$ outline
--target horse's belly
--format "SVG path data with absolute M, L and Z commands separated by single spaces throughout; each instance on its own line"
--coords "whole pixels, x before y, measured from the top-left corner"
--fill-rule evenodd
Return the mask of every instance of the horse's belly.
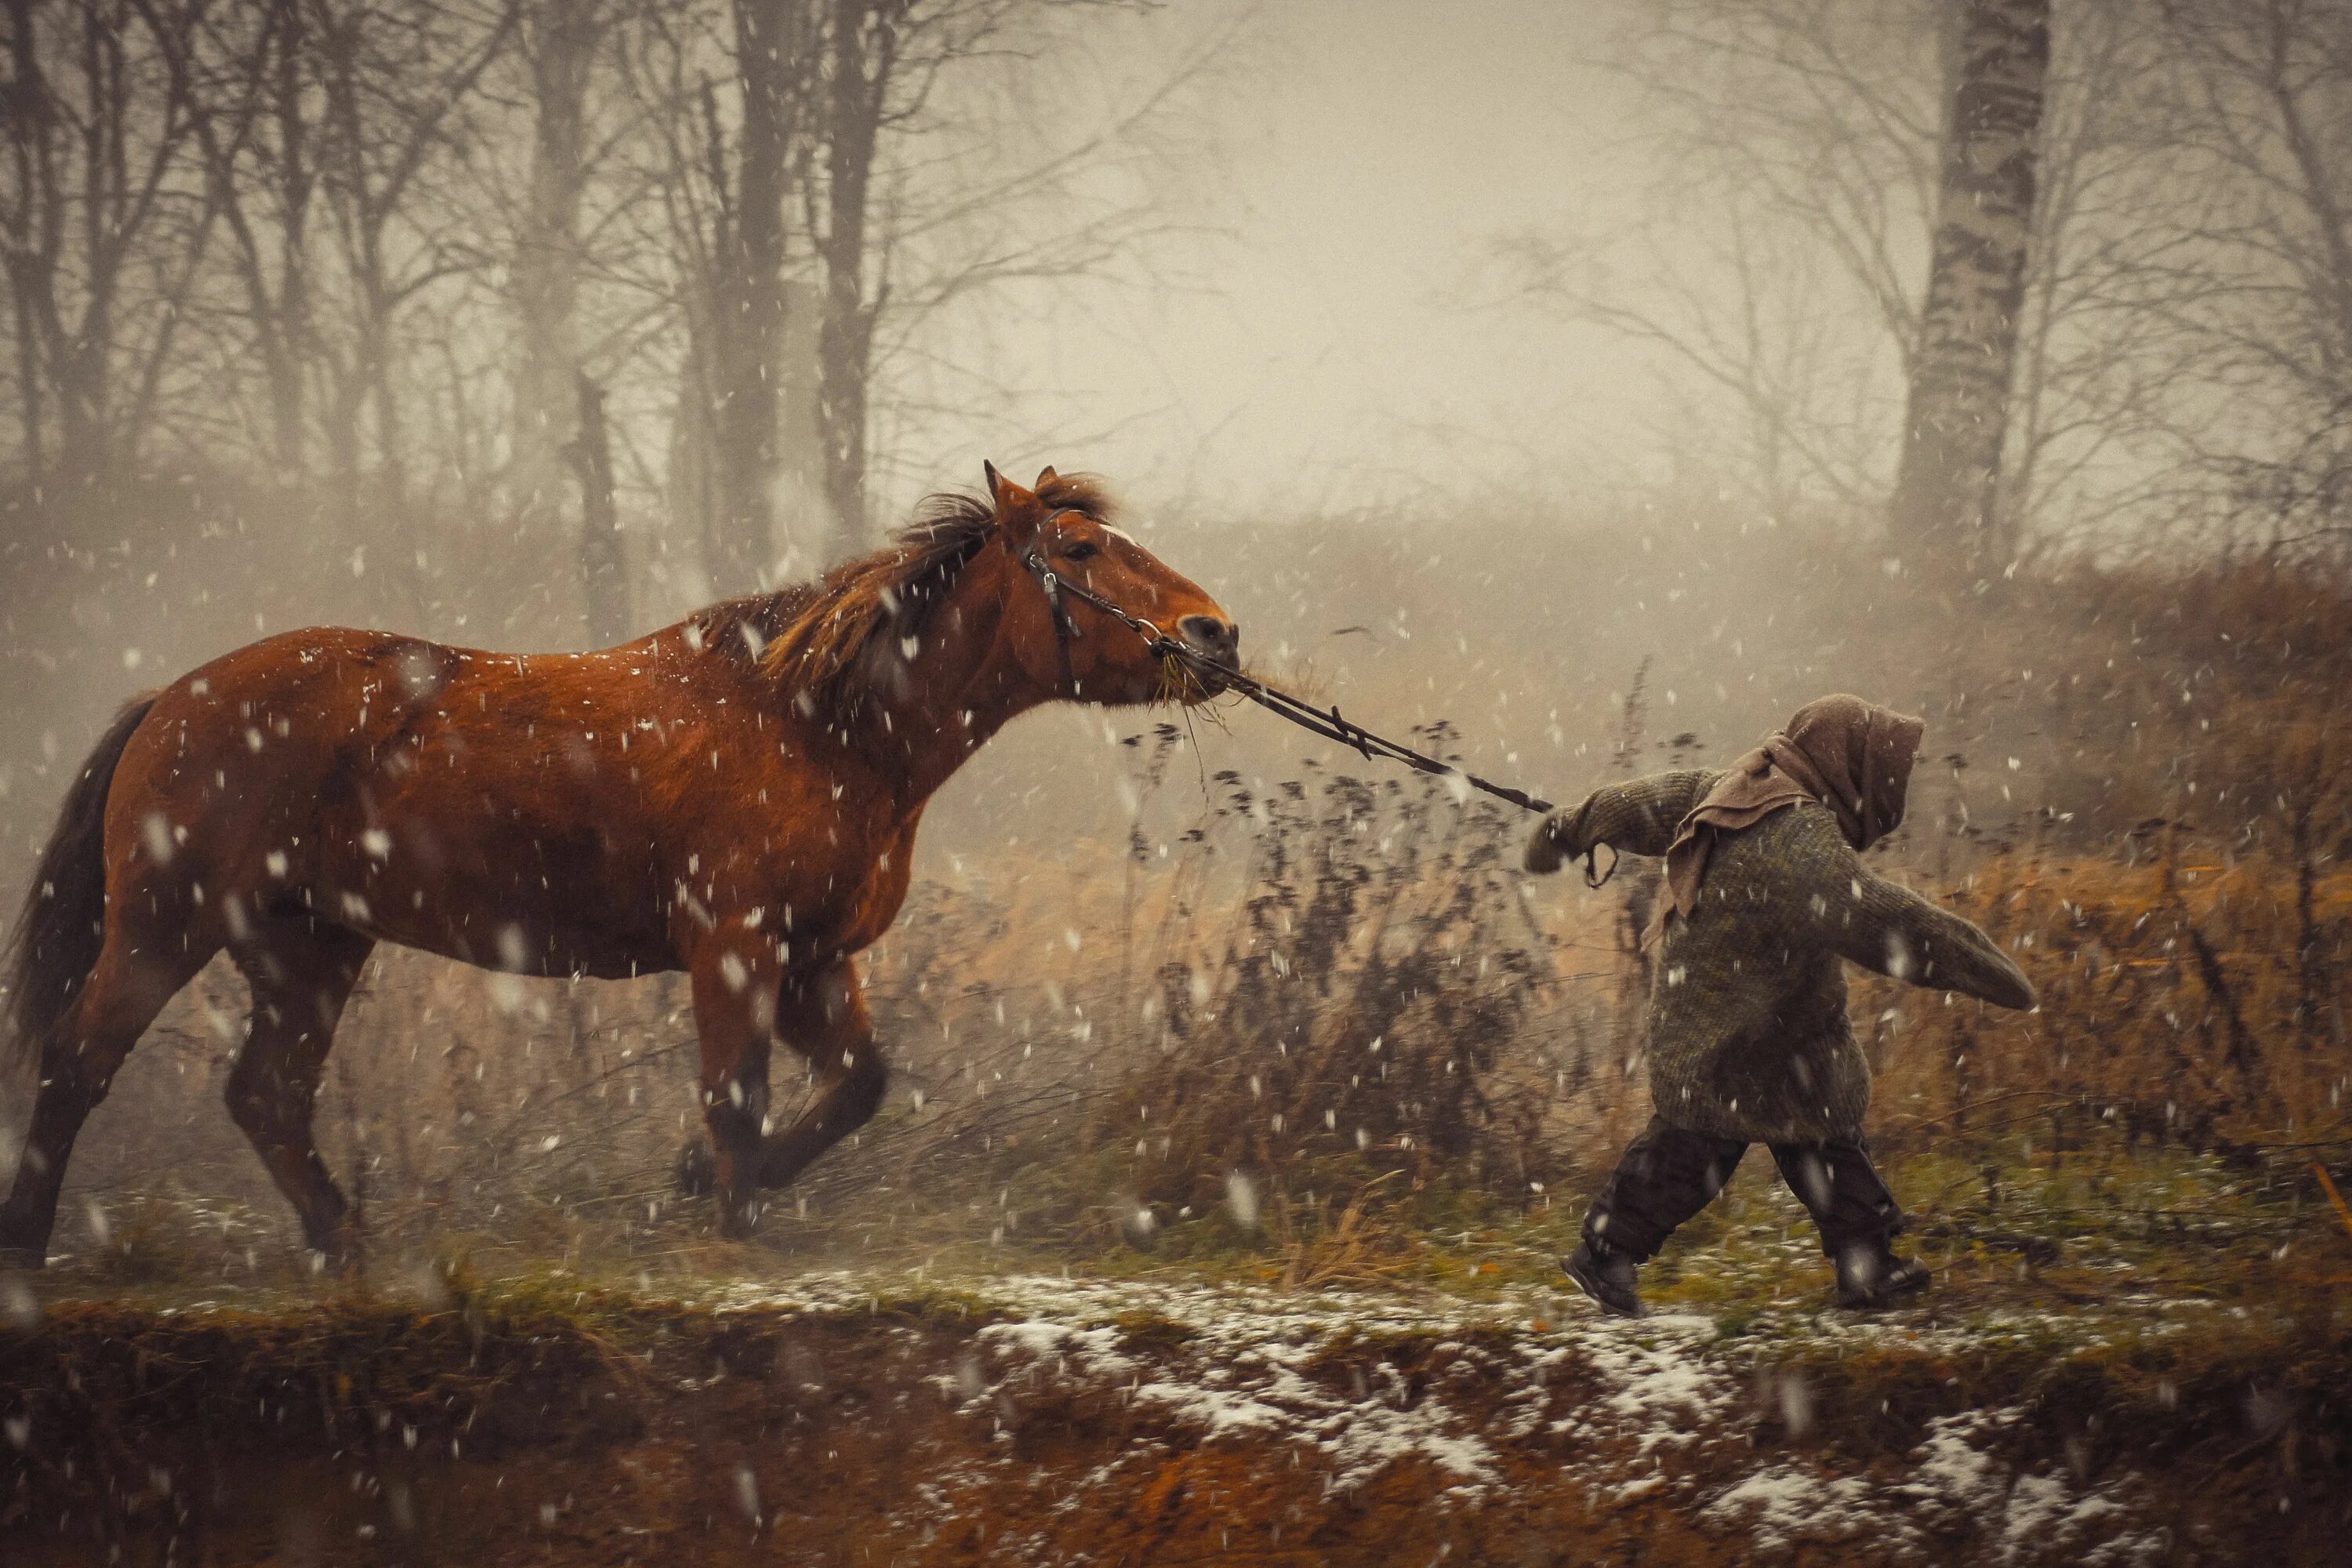
M 558 837 L 515 824 L 503 834 L 444 826 L 434 834 L 403 830 L 398 819 L 355 838 L 384 853 L 343 858 L 327 871 L 323 913 L 379 938 L 485 967 L 519 973 L 619 977 L 676 968 L 661 902 L 645 868 L 577 833 Z
M 584 975 L 598 978 L 624 978 L 680 967 L 661 932 L 587 923 L 543 908 L 520 908 L 487 902 L 402 918 L 398 913 L 348 922 L 377 938 L 492 970 L 545 976 Z

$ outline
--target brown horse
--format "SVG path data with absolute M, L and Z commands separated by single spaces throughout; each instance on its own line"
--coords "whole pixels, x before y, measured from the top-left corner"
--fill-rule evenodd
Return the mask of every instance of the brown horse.
M 782 1185 L 877 1110 L 886 1082 L 852 958 L 891 926 L 904 897 L 925 802 L 983 742 L 1018 713 L 1058 699 L 1121 705 L 1210 695 L 1198 682 L 1173 681 L 1140 637 L 1055 585 L 1066 577 L 1230 666 L 1238 631 L 1217 604 L 1119 531 L 1096 482 L 1044 472 L 1033 492 L 988 468 L 989 496 L 935 496 L 889 549 L 834 569 L 817 583 L 720 604 L 641 640 L 600 652 L 529 657 L 466 650 L 382 633 L 331 628 L 283 634 L 226 655 L 122 710 L 72 786 L 33 884 L 9 963 L 14 1038 L 39 1061 L 39 1088 L 14 1187 L 0 1212 L 0 1250 L 20 1267 L 42 1262 L 72 1142 L 136 1042 L 166 1002 L 223 948 L 251 985 L 250 1032 L 227 1082 L 227 1107 L 298 1213 L 310 1247 L 337 1257 L 352 1247 L 347 1206 L 312 1142 L 311 1110 L 340 1014 L 374 943 L 387 941 L 514 973 L 622 977 L 677 969 L 689 973 L 721 1230 L 740 1236 L 755 1218 L 757 1189 Z M 819 1087 L 796 1121 L 768 1137 L 770 1046 L 778 1037 L 810 1059 Z

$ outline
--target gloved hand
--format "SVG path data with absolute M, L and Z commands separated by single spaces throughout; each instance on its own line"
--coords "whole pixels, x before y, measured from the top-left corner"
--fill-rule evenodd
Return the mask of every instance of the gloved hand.
M 1583 838 L 1584 805 L 1574 807 L 1556 809 L 1533 829 L 1526 844 L 1523 863 L 1528 872 L 1540 875 L 1557 872 L 1567 861 L 1588 854 L 1593 847 Z

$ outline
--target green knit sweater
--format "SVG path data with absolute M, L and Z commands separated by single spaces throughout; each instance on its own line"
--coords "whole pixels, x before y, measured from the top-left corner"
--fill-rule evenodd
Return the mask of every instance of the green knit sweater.
M 1748 828 L 1720 835 L 1709 858 L 1698 906 L 1688 920 L 1670 919 L 1656 960 L 1646 1045 L 1654 1110 L 1671 1123 L 1711 1135 L 1769 1143 L 1858 1137 L 1870 1098 L 1869 1068 L 1851 1032 L 1842 960 L 1928 988 L 1959 993 L 2012 1008 L 2033 1007 L 2036 994 L 2026 977 L 1979 927 L 1865 868 L 1828 807 L 1808 802 L 1777 811 Z M 1601 843 L 1621 853 L 1664 856 L 1681 822 L 1719 774 L 1693 769 L 1660 774 L 1600 789 L 1580 806 L 1558 813 L 1549 826 L 1563 855 L 1579 857 Z

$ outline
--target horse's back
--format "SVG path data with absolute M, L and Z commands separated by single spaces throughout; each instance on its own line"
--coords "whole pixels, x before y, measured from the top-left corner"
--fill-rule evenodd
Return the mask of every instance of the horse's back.
M 293 769 L 328 749 L 323 743 L 338 728 L 345 730 L 372 672 L 401 640 L 385 634 L 344 628 L 314 628 L 279 634 L 222 655 L 186 673 L 159 693 L 126 752 L 111 809 L 113 815 L 154 805 L 148 795 L 248 794 L 265 776 Z
M 616 865 L 604 847 L 615 830 L 635 839 L 632 863 L 645 858 L 624 782 L 549 761 L 578 753 L 577 734 L 598 731 L 591 708 L 615 702 L 608 656 L 496 654 L 358 627 L 290 631 L 233 650 L 189 672 L 161 694 L 127 750 L 108 804 L 115 894 L 152 905 L 159 895 L 200 924 L 201 888 L 250 921 L 263 913 L 300 911 L 477 963 L 496 960 L 463 931 L 477 919 L 551 924 L 541 906 L 560 893 L 641 892 L 650 868 Z

